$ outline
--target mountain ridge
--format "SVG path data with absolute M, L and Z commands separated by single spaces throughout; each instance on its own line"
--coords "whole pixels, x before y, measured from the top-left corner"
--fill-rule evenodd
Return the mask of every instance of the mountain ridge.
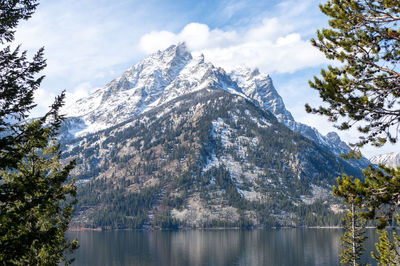
M 256 69 L 238 69 L 234 72 L 228 72 L 205 61 L 203 56 L 193 57 L 183 43 L 153 54 L 136 64 L 102 88 L 68 108 L 69 114 L 61 129 L 61 141 L 65 160 L 76 159 L 77 163 L 72 175 L 79 185 L 78 195 L 79 201 L 73 222 L 74 226 L 96 228 L 158 228 L 234 226 L 244 227 L 334 225 L 340 222 L 341 203 L 332 197 L 330 191 L 338 176 L 343 172 L 360 178 L 363 161 L 341 159 L 340 153 L 348 148 L 334 132 L 323 136 L 310 127 L 296 122 L 286 108 L 269 75 L 261 73 Z
M 193 58 L 184 42 L 179 44 L 171 46 L 164 51 L 158 51 L 131 67 L 120 76 L 109 83 L 103 88 L 96 91 L 87 97 L 79 100 L 74 104 L 66 108 L 68 117 L 80 117 L 79 125 L 73 130 L 73 135 L 79 136 L 101 130 L 148 111 L 157 106 L 183 94 L 199 90 L 208 86 L 225 90 L 231 93 L 235 93 L 253 100 L 263 109 L 272 113 L 278 120 L 292 130 L 300 133 L 320 145 L 330 149 L 336 154 L 348 153 L 351 149 L 345 144 L 335 132 L 331 132 L 324 136 L 315 129 L 309 126 L 295 121 L 292 115 L 286 108 L 282 99 L 276 90 L 269 75 L 262 73 L 257 69 L 243 68 L 238 68 L 228 73 L 223 69 L 206 62 L 203 55 Z M 365 158 L 355 163 L 365 168 L 368 162 Z

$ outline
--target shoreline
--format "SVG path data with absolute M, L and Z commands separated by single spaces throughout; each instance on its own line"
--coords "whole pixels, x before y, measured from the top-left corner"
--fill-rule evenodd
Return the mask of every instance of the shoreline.
M 73 232 L 94 231 L 144 231 L 148 232 L 155 231 L 189 231 L 193 230 L 198 231 L 211 231 L 234 230 L 244 230 L 248 231 L 257 230 L 279 230 L 284 229 L 282 230 L 293 229 L 343 229 L 343 226 L 306 226 L 302 227 L 257 227 L 251 228 L 229 227 L 222 227 L 200 228 L 192 228 L 166 229 L 157 228 L 147 229 L 133 229 L 127 228 L 123 229 L 103 228 L 96 228 L 74 227 L 72 227 L 67 230 Z M 373 229 L 377 227 L 371 226 L 367 226 L 366 229 Z

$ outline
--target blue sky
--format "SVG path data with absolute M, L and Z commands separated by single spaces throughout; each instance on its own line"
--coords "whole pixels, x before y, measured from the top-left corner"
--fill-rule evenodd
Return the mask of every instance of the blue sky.
M 314 0 L 261 1 L 257 0 L 186 1 L 158 0 L 137 1 L 127 0 L 81 0 L 43 0 L 30 20 L 20 23 L 16 36 L 16 43 L 21 43 L 23 48 L 33 52 L 44 45 L 48 66 L 44 72 L 46 76 L 41 88 L 36 94 L 36 101 L 40 107 L 33 114 L 38 114 L 48 107 L 56 95 L 63 90 L 67 90 L 67 102 L 72 102 L 103 86 L 150 53 L 184 40 L 194 53 L 204 53 L 206 60 L 228 69 L 240 65 L 259 68 L 263 72 L 269 73 L 273 80 L 276 88 L 297 121 L 303 122 L 317 128 L 324 134 L 334 130 L 324 117 L 307 114 L 304 110 L 304 103 L 320 104 L 318 93 L 308 87 L 308 82 L 327 62 L 321 53 L 310 45 L 309 39 L 315 35 L 317 29 L 327 25 L 327 19 L 319 10 L 318 5 L 320 1 Z M 398 150 L 399 146 L 389 146 L 379 150 L 368 147 L 364 150 L 367 156 Z M 337 132 L 347 142 L 354 140 L 355 132 Z

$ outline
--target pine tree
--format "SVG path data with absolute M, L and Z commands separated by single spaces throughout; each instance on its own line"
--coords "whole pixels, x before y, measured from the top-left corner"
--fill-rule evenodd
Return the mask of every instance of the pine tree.
M 398 253 L 400 249 L 400 243 L 397 234 L 393 231 L 393 242 L 389 237 L 388 231 L 384 229 L 393 225 L 393 221 L 394 213 L 399 204 L 400 194 L 400 168 L 395 169 L 381 165 L 378 170 L 371 166 L 363 171 L 365 178 L 363 182 L 357 179 L 354 183 L 345 176 L 338 180 L 338 185 L 340 191 L 334 187 L 333 190 L 335 195 L 344 199 L 345 202 L 349 202 L 348 198 L 356 197 L 355 205 L 361 209 L 356 214 L 356 219 L 367 219 L 371 220 L 375 219 L 377 228 L 380 235 L 379 242 L 375 244 L 379 254 L 371 253 L 373 258 L 377 260 L 382 265 L 400 265 Z
M 384 230 L 379 230 L 378 232 L 380 236 L 379 239 L 379 243 L 375 244 L 378 254 L 374 252 L 371 252 L 372 257 L 378 261 L 379 261 L 379 265 L 400 265 L 400 239 L 396 232 L 393 232 L 392 236 L 393 236 L 394 241 L 390 241 L 388 231 Z
M 342 237 L 341 237 L 343 249 L 341 254 L 339 256 L 343 259 L 339 262 L 344 265 L 360 265 L 359 261 L 364 250 L 363 245 L 365 238 L 365 221 L 357 212 L 356 207 L 354 203 L 351 203 L 348 212 L 345 216 L 344 221 L 345 223 L 344 228 L 346 231 Z
M 365 177 L 365 181 L 361 183 L 363 192 L 365 199 L 364 206 L 368 210 L 364 212 L 363 216 L 368 219 L 376 219 L 378 223 L 377 224 L 378 229 L 382 229 L 393 224 L 394 213 L 397 207 L 400 203 L 400 168 L 392 168 L 381 165 L 379 169 L 369 166 L 369 168 L 363 170 Z
M 339 262 L 344 265 L 361 265 L 359 261 L 364 250 L 363 245 L 366 238 L 365 235 L 365 219 L 361 217 L 360 208 L 362 206 L 363 200 L 362 193 L 360 193 L 360 189 L 362 189 L 362 182 L 356 178 L 355 182 L 352 177 L 347 176 L 343 173 L 342 177 L 337 179 L 338 187 L 333 187 L 333 193 L 335 196 L 343 198 L 345 202 L 349 207 L 348 211 L 344 218 L 344 227 L 345 231 L 344 236 L 341 237 L 342 243 L 342 251 L 339 256 L 343 259 Z
M 326 69 L 321 69 L 321 78 L 316 77 L 310 82 L 310 86 L 318 91 L 322 99 L 327 105 L 313 108 L 306 104 L 306 111 L 327 116 L 339 129 L 346 130 L 358 124 L 360 138 L 352 145 L 357 149 L 369 143 L 379 147 L 383 145 L 388 141 L 394 143 L 398 140 L 400 117 L 399 101 L 400 95 L 400 74 L 399 70 L 400 52 L 400 2 L 396 0 L 331 0 L 320 6 L 321 11 L 330 17 L 329 24 L 330 28 L 318 31 L 318 38 L 311 40 L 313 45 L 320 49 L 328 59 L 339 61 L 339 66 L 330 66 Z M 365 178 L 363 182 L 356 180 L 355 186 L 341 186 L 347 183 L 346 178 L 338 180 L 340 191 L 334 187 L 334 193 L 345 200 L 351 198 L 360 200 L 361 205 L 355 204 L 363 210 L 355 215 L 370 219 L 377 219 L 379 229 L 383 229 L 392 223 L 394 212 L 400 203 L 400 169 L 391 169 L 381 165 L 378 169 L 370 167 L 364 170 Z M 392 243 L 388 240 L 387 233 L 381 232 L 381 242 L 377 245 L 380 255 L 374 255 L 384 266 L 390 254 Z M 359 152 L 352 152 L 347 157 L 362 156 Z
M 59 146 L 56 141 L 57 132 L 64 117 L 58 113 L 65 95 L 61 94 L 43 117 L 28 121 L 29 111 L 36 106 L 33 101 L 33 92 L 40 87 L 43 76 L 37 76 L 46 65 L 41 48 L 29 62 L 25 52 L 21 52 L 19 47 L 13 50 L 8 43 L 13 42 L 15 29 L 21 19 L 26 20 L 32 15 L 37 5 L 37 0 L 0 0 L 0 159 L 0 265 L 57 265 L 61 260 L 67 264 L 71 262 L 67 257 L 67 253 L 77 248 L 77 242 L 67 240 L 64 235 L 70 221 L 75 201 L 76 188 L 73 184 L 73 180 L 68 181 L 68 175 L 74 165 L 74 161 L 65 164 L 61 164 Z
M 0 171 L 2 179 L 1 190 L 0 225 L 0 263 L 4 265 L 16 264 L 21 265 L 57 265 L 60 260 L 64 260 L 68 265 L 69 261 L 63 252 L 71 253 L 77 246 L 77 241 L 67 241 L 64 236 L 71 218 L 75 201 L 76 189 L 72 182 L 65 183 L 71 170 L 74 165 L 74 161 L 65 166 L 61 165 L 59 146 L 54 140 L 49 142 L 50 128 L 45 128 L 41 137 L 35 136 L 25 143 L 18 145 L 17 149 L 25 153 L 24 157 L 12 171 L 8 170 Z M 35 121 L 27 125 L 33 131 L 41 131 L 39 121 Z
M 400 2 L 396 0 L 331 0 L 320 6 L 321 11 L 330 17 L 329 24 L 331 28 L 319 30 L 317 39 L 312 39 L 312 44 L 321 50 L 327 58 L 341 62 L 340 66 L 330 66 L 326 69 L 321 70 L 322 78 L 314 77 L 314 81 L 310 81 L 310 86 L 318 91 L 322 100 L 328 104 L 315 109 L 306 104 L 306 111 L 326 115 L 339 129 L 346 130 L 359 123 L 358 129 L 361 135 L 356 144 L 360 146 L 371 143 L 377 146 L 383 145 L 388 139 L 392 143 L 396 142 L 399 131 L 400 113 L 398 102 L 400 95 L 400 74 L 399 70 L 400 50 Z

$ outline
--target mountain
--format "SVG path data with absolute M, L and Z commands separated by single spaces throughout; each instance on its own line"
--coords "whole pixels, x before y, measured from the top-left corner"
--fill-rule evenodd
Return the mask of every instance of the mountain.
M 296 122 L 286 109 L 269 76 L 254 69 L 237 69 L 229 73 L 205 61 L 203 56 L 193 58 L 183 43 L 151 55 L 128 70 L 105 86 L 67 108 L 69 117 L 62 128 L 61 140 L 65 151 L 65 161 L 75 157 L 78 163 L 72 174 L 79 185 L 79 203 L 74 221 L 75 226 L 111 228 L 146 228 L 151 227 L 172 228 L 180 226 L 198 227 L 229 226 L 286 226 L 339 224 L 340 206 L 330 193 L 337 176 L 344 172 L 356 176 L 361 176 L 361 168 L 369 161 L 343 160 L 339 153 L 350 150 L 334 132 L 324 136 L 311 127 Z
M 113 80 L 103 88 L 96 91 L 88 97 L 79 100 L 73 105 L 66 108 L 68 117 L 80 117 L 80 130 L 73 133 L 77 136 L 83 135 L 101 130 L 117 124 L 135 116 L 139 115 L 175 98 L 187 93 L 200 89 L 216 79 L 216 75 L 220 75 L 221 70 L 214 67 L 210 64 L 204 63 L 204 57 L 193 59 L 191 55 L 184 44 L 177 46 L 171 46 L 167 50 L 153 54 L 129 69 L 118 78 Z
M 194 59 L 184 43 L 170 47 L 164 51 L 160 51 L 149 56 L 126 71 L 118 78 L 113 80 L 103 88 L 67 107 L 67 116 L 80 118 L 74 120 L 74 125 L 69 132 L 74 136 L 80 136 L 98 131 L 120 123 L 132 117 L 142 114 L 175 98 L 191 92 L 197 91 L 209 86 L 248 98 L 263 109 L 272 113 L 278 120 L 292 130 L 298 132 L 323 147 L 338 155 L 349 152 L 350 148 L 343 142 L 335 132 L 331 132 L 324 136 L 315 129 L 301 123 L 296 122 L 290 112 L 286 109 L 282 99 L 274 87 L 272 80 L 267 74 L 260 73 L 258 69 L 240 68 L 227 73 L 222 69 L 205 62 L 203 54 Z M 365 168 L 369 162 L 365 158 L 349 162 L 356 167 Z
M 378 164 L 382 164 L 386 166 L 393 167 L 399 167 L 400 165 L 400 152 L 394 152 L 392 153 L 383 154 L 377 155 L 375 156 L 370 159 L 371 163 Z

